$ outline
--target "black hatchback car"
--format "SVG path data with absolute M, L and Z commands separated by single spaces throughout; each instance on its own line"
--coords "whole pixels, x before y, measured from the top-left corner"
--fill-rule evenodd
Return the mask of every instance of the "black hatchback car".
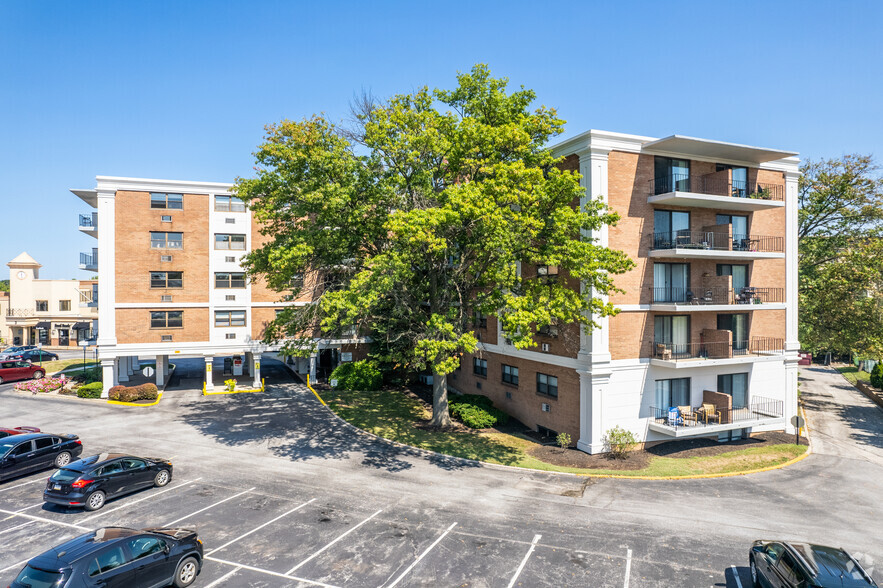
M 874 581 L 855 559 L 842 549 L 797 542 L 754 541 L 749 556 L 749 566 L 754 586 L 768 588 L 865 588 L 878 586 Z
M 83 449 L 80 439 L 75 435 L 57 435 L 41 433 L 31 433 L 10 436 L 0 439 L 0 481 L 51 467 L 64 467 L 81 454 Z
M 156 588 L 173 585 L 179 588 L 190 586 L 200 572 L 203 559 L 203 544 L 194 530 L 174 528 L 149 528 L 141 530 L 108 526 L 72 539 L 30 560 L 12 583 L 10 588 Z
M 87 457 L 58 469 L 49 479 L 43 495 L 44 501 L 69 507 L 83 507 L 89 511 L 100 509 L 107 499 L 155 486 L 160 487 L 167 485 L 172 479 L 173 468 L 170 461 L 156 458 L 142 458 L 125 454 L 107 453 Z

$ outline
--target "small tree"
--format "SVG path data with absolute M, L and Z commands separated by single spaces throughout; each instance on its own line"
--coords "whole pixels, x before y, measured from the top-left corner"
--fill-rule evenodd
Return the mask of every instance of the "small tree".
M 637 444 L 636 436 L 631 431 L 624 429 L 617 425 L 606 432 L 602 440 L 606 451 L 612 455 L 615 459 L 627 459 L 629 452 L 634 449 Z
M 562 450 L 568 448 L 571 443 L 571 438 L 569 434 L 564 432 L 558 434 L 556 438 L 556 442 Z
M 870 384 L 874 387 L 879 389 L 883 388 L 883 362 L 878 361 L 875 365 L 870 375 Z

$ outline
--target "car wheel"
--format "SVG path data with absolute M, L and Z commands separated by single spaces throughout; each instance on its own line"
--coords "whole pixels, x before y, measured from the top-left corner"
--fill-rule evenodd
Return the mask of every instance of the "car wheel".
M 166 470 L 162 470 L 156 474 L 154 481 L 154 485 L 157 487 L 161 487 L 167 485 L 171 479 L 170 473 Z
M 759 588 L 760 584 L 758 580 L 758 575 L 755 560 L 752 555 L 749 560 L 749 565 L 752 583 L 753 588 Z
M 91 493 L 86 497 L 85 504 L 85 510 L 90 511 L 94 511 L 102 508 L 105 503 L 105 499 L 106 497 L 103 491 L 98 490 Z
M 198 564 L 196 559 L 192 557 L 187 557 L 179 563 L 175 573 L 174 582 L 174 586 L 177 588 L 185 588 L 191 585 L 196 579 L 198 571 Z
M 44 372 L 37 370 L 39 371 L 34 372 L 32 377 L 36 380 L 43 378 L 44 374 Z
M 70 463 L 71 459 L 71 454 L 68 452 L 60 452 L 56 457 L 54 462 L 56 467 L 61 468 Z

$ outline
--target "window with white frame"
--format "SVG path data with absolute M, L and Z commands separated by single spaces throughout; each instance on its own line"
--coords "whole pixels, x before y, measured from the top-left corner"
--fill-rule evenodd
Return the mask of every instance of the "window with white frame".
M 215 234 L 215 250 L 245 250 L 246 236 L 243 234 Z
M 151 208 L 156 209 L 183 209 L 183 194 L 151 193 L 150 198 Z
M 246 326 L 246 311 L 242 310 L 236 310 L 232 311 L 215 311 L 215 327 L 227 327 Z
M 68 311 L 70 311 L 71 307 L 71 301 L 69 300 L 59 300 L 59 311 L 63 312 Z
M 215 272 L 215 287 L 221 289 L 228 289 L 235 288 L 240 289 L 246 287 L 246 282 L 245 273 Z
M 225 195 L 216 195 L 214 198 L 214 203 L 215 205 L 214 210 L 220 212 L 243 212 L 247 209 L 245 203 L 240 199 L 233 196 Z
M 156 249 L 181 249 L 183 244 L 183 233 L 179 232 L 163 232 L 151 231 L 150 236 L 151 242 L 150 247 Z

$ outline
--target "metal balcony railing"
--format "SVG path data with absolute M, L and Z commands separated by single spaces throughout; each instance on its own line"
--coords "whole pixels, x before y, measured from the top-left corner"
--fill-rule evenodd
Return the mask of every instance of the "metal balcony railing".
M 79 214 L 79 227 L 90 227 L 94 228 L 96 225 L 91 214 Z
M 656 423 L 674 429 L 702 427 L 731 424 L 737 425 L 750 421 L 757 421 L 767 419 L 781 419 L 784 415 L 784 402 L 760 396 L 752 396 L 748 406 L 736 408 L 718 407 L 714 414 L 706 414 L 697 407 L 690 407 L 689 411 L 683 411 L 677 407 L 650 407 L 651 417 Z
M 79 265 L 87 268 L 96 267 L 97 262 L 97 258 L 93 254 L 87 253 L 80 253 L 80 258 Z
M 760 199 L 761 200 L 784 201 L 784 186 L 779 184 L 772 184 L 756 182 L 734 181 L 710 175 L 694 177 L 684 174 L 675 174 L 656 178 L 649 181 L 649 195 L 652 196 L 677 191 L 727 197 Z
M 676 361 L 700 359 L 721 359 L 738 357 L 780 355 L 784 353 L 784 340 L 780 338 L 754 337 L 749 340 L 743 341 L 687 343 L 657 342 L 652 342 L 652 358 L 670 361 Z
M 35 311 L 31 309 L 21 308 L 8 308 L 6 314 L 7 317 L 30 317 L 35 315 Z
M 784 237 L 734 234 L 703 231 L 677 230 L 678 231 L 659 232 L 651 234 L 651 249 L 655 250 L 678 249 L 687 249 L 756 252 L 784 252 Z
M 736 289 L 717 287 L 696 289 L 671 286 L 673 287 L 650 287 L 651 303 L 658 304 L 670 304 L 715 305 L 750 304 L 780 303 L 784 301 L 784 288 L 769 288 L 745 287 Z

